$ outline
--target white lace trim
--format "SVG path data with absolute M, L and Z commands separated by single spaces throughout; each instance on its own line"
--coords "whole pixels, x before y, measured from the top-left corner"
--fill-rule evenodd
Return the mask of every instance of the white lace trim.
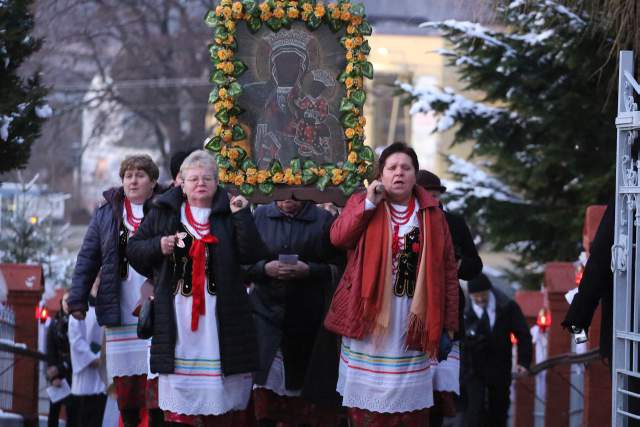
M 167 410 L 175 413 L 187 415 L 219 415 L 232 411 L 246 409 L 250 399 L 252 379 L 250 374 L 240 374 L 222 378 L 217 384 L 211 382 L 178 378 L 175 375 L 159 375 L 159 407 L 163 410 Z
M 253 389 L 262 388 L 270 390 L 276 394 L 281 396 L 292 397 L 301 396 L 302 392 L 301 390 L 292 390 L 286 389 L 285 372 L 283 360 L 283 356 L 280 350 L 278 350 L 270 368 L 267 379 L 264 385 L 254 385 Z

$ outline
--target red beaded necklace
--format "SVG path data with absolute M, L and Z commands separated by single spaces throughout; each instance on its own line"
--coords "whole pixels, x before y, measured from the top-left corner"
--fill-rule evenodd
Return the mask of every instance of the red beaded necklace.
M 142 217 L 136 217 L 133 212 L 130 200 L 125 196 L 124 203 L 127 223 L 133 228 L 133 233 L 137 232 L 139 226 L 142 220 Z
M 187 200 L 185 203 L 185 215 L 188 223 L 196 232 L 199 236 L 201 238 L 209 234 L 210 230 L 210 224 L 208 220 L 206 223 L 200 223 L 196 221 L 191 210 L 190 204 Z
M 408 223 L 414 212 L 415 208 L 415 199 L 413 196 L 410 200 L 406 210 L 404 212 L 394 208 L 392 204 L 388 204 L 392 223 L 393 223 L 392 250 L 392 255 L 394 259 L 395 259 L 400 250 L 400 246 L 399 231 L 400 226 Z

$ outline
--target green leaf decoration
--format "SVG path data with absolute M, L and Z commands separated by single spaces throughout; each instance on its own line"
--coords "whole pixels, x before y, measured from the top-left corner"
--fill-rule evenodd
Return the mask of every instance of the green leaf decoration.
M 272 176 L 279 172 L 283 171 L 282 165 L 280 164 L 279 160 L 275 159 L 273 159 L 270 164 L 268 169 Z
M 343 84 L 348 76 L 348 75 L 345 70 L 338 76 L 337 80 L 341 82 Z
M 308 169 L 304 169 L 302 172 L 302 181 L 303 185 L 313 184 L 317 179 L 319 177 L 312 172 Z
M 370 63 L 372 62 L 365 62 L 361 67 L 363 75 L 369 79 L 372 79 L 373 77 L 373 65 Z
M 271 195 L 273 192 L 275 187 L 273 183 L 269 182 L 265 182 L 258 185 L 258 189 L 264 194 L 267 195 Z
M 237 81 L 232 83 L 229 87 L 228 91 L 229 95 L 230 95 L 235 98 L 241 94 L 242 92 L 242 86 Z
M 360 89 L 353 91 L 350 98 L 353 103 L 354 104 L 358 107 L 362 107 L 364 104 L 366 100 L 366 96 L 365 92 L 361 89 Z
M 237 116 L 243 113 L 244 111 L 243 109 L 236 105 L 229 110 L 230 117 L 231 116 Z
M 321 18 L 318 18 L 313 12 L 306 23 L 307 27 L 311 30 L 312 30 L 318 29 L 322 22 Z
M 212 104 L 216 102 L 217 102 L 218 96 L 218 92 L 219 90 L 217 85 L 214 85 L 209 95 L 209 97 L 208 102 Z
M 351 187 L 355 189 L 359 184 L 360 186 L 360 179 L 357 173 L 353 172 L 349 174 L 344 182 L 348 187 Z
M 282 21 L 282 28 L 289 29 L 291 29 L 291 22 L 288 18 L 284 17 L 281 21 Z
M 242 140 L 246 138 L 246 134 L 243 128 L 239 125 L 234 125 L 232 131 L 232 137 L 233 141 L 237 141 Z
M 372 34 L 372 28 L 370 24 L 366 21 L 364 21 L 359 25 L 358 29 L 359 33 L 364 36 L 368 36 Z
M 215 32 L 215 38 L 223 39 L 223 40 L 227 38 L 229 34 L 228 33 L 227 29 L 223 26 L 217 26 Z
M 356 186 L 350 185 L 345 181 L 339 187 L 343 193 L 347 196 L 350 196 L 355 190 Z
M 222 85 L 226 83 L 226 76 L 222 70 L 215 70 L 217 71 L 213 72 L 210 78 L 210 81 L 218 85 Z
M 222 139 L 218 136 L 214 137 L 210 137 L 206 139 L 204 145 L 205 149 L 215 152 L 219 152 L 221 148 L 221 145 Z
M 216 162 L 219 168 L 222 168 L 227 169 L 231 167 L 231 164 L 228 158 L 225 157 L 220 154 L 216 154 Z
M 358 150 L 362 148 L 364 142 L 362 137 L 358 136 L 355 136 L 351 141 L 351 145 L 352 149 L 357 151 Z
M 355 106 L 353 102 L 348 98 L 344 97 L 341 101 L 339 109 L 342 112 L 348 112 L 352 110 Z
M 356 165 L 347 161 L 348 162 L 344 162 L 343 167 L 343 169 L 349 172 L 352 172 L 356 170 Z
M 240 60 L 235 60 L 232 62 L 234 66 L 234 75 L 237 77 L 244 73 L 247 69 L 247 66 Z
M 279 31 L 282 27 L 282 21 L 279 19 L 271 17 L 266 23 L 269 28 L 275 32 Z
M 229 120 L 229 115 L 227 110 L 223 109 L 216 113 L 215 116 L 216 118 L 220 123 L 227 124 Z
M 328 163 L 326 163 L 322 165 L 322 168 L 326 171 L 326 175 L 331 176 L 332 172 L 336 167 L 334 164 Z
M 365 8 L 363 4 L 361 3 L 356 3 L 358 4 L 353 4 L 351 8 L 350 9 L 351 14 L 357 16 L 363 16 L 365 11 Z
M 262 20 L 258 17 L 252 17 L 247 23 L 248 29 L 249 27 L 250 32 L 255 33 L 259 31 L 262 25 Z
M 246 158 L 242 163 L 241 168 L 246 171 L 248 169 L 253 168 L 257 169 L 257 167 L 254 161 L 250 158 Z
M 330 19 L 328 22 L 329 27 L 332 32 L 336 33 L 342 29 L 343 25 L 342 21 L 340 20 L 338 20 Z
M 240 193 L 244 196 L 250 196 L 254 193 L 255 187 L 252 185 L 245 183 L 243 183 L 239 188 Z
M 367 166 L 364 177 L 370 180 L 374 178 L 374 169 L 372 165 L 368 165 L 370 166 Z
M 330 175 L 328 172 L 323 176 L 319 177 L 317 181 L 316 186 L 320 191 L 324 191 L 327 185 L 330 181 Z
M 204 21 L 206 25 L 212 28 L 217 26 L 218 24 L 218 19 L 216 15 L 214 10 L 211 10 L 207 12 L 205 16 Z
M 373 151 L 370 146 L 366 146 L 362 148 L 359 153 L 359 157 L 363 160 L 367 162 L 372 162 L 374 159 L 374 155 Z
M 371 49 L 370 45 L 369 45 L 368 41 L 364 41 L 362 45 L 359 47 L 359 51 L 367 55 L 370 53 Z
M 358 122 L 358 121 L 357 117 L 351 112 L 347 113 L 342 116 L 341 122 L 344 128 L 352 128 L 356 126 Z
M 217 60 L 217 53 L 219 49 L 218 45 L 215 44 L 215 43 L 211 43 L 208 45 L 208 49 L 211 59 L 213 60 Z
M 242 2 L 244 9 L 244 13 L 246 14 L 253 15 L 257 13 L 259 14 L 259 10 L 256 1 L 252 0 L 243 0 Z
M 299 158 L 293 158 L 290 162 L 290 167 L 292 170 L 292 172 L 294 175 L 301 171 L 301 162 Z
M 305 170 L 313 168 L 316 168 L 317 166 L 315 162 L 312 160 L 308 159 L 304 161 L 303 165 L 303 169 Z

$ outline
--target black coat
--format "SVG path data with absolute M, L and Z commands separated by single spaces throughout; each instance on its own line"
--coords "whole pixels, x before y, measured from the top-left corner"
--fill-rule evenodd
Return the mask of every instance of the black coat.
M 447 221 L 452 239 L 456 261 L 462 261 L 458 270 L 458 278 L 467 281 L 473 279 L 482 272 L 483 264 L 477 250 L 468 226 L 462 216 L 445 211 L 445 217 Z
M 50 380 L 57 378 L 62 379 L 66 379 L 70 385 L 72 378 L 72 370 L 70 350 L 70 345 L 68 335 L 68 317 L 64 314 L 61 308 L 56 315 L 51 321 L 47 329 L 46 336 L 46 345 L 47 367 L 55 366 L 58 370 L 58 375 Z
M 266 250 L 259 236 L 249 209 L 244 209 L 234 214 L 230 210 L 228 193 L 219 186 L 212 202 L 210 220 L 212 233 L 220 242 L 215 245 L 208 245 L 208 257 L 212 266 L 217 299 L 216 312 L 222 370 L 224 375 L 252 372 L 258 368 L 258 355 L 255 328 L 250 303 L 242 278 L 240 263 L 255 262 L 263 257 Z M 144 276 L 154 279 L 155 290 L 153 332 L 150 361 L 151 371 L 157 373 L 173 373 L 175 364 L 176 325 L 174 307 L 173 258 L 162 254 L 160 246 L 161 237 L 175 234 L 180 224 L 180 208 L 184 199 L 181 188 L 174 188 L 153 199 L 152 207 L 137 232 L 130 240 L 127 249 L 127 255 L 133 267 Z
M 452 239 L 456 261 L 461 263 L 458 268 L 458 278 L 467 281 L 473 279 L 482 272 L 483 264 L 477 250 L 467 223 L 462 216 L 444 211 Z M 459 330 L 456 334 L 455 339 L 461 339 L 464 335 L 464 320 L 465 298 L 464 293 L 460 287 L 459 292 Z
M 463 355 L 463 377 L 465 381 L 474 378 L 479 378 L 489 383 L 507 388 L 511 382 L 512 360 L 512 347 L 510 336 L 512 332 L 518 340 L 518 363 L 528 369 L 532 359 L 532 340 L 528 326 L 520 308 L 517 303 L 495 288 L 490 289 L 496 300 L 496 315 L 495 322 L 489 336 L 477 333 L 479 320 L 468 298 L 464 316 L 467 337 L 465 341 L 465 351 Z
M 337 273 L 336 251 L 329 242 L 329 232 L 333 219 L 330 213 L 310 203 L 305 204 L 300 212 L 294 217 L 285 216 L 274 203 L 257 208 L 255 215 L 256 226 L 268 248 L 268 255 L 253 265 L 245 267 L 247 278 L 255 284 L 251 296 L 256 322 L 260 352 L 260 368 L 255 377 L 256 384 L 264 384 L 276 352 L 279 348 L 283 351 L 286 385 L 290 389 L 301 389 L 318 331 L 321 326 L 325 307 L 331 297 L 332 279 Z M 282 281 L 268 277 L 265 273 L 265 263 L 277 259 L 280 254 L 297 254 L 300 261 L 307 263 L 310 269 L 309 276 L 301 280 Z
M 614 243 L 615 211 L 615 205 L 612 201 L 607 207 L 590 248 L 590 254 L 583 273 L 578 292 L 574 298 L 562 325 L 567 328 L 573 325 L 581 329 L 588 330 L 597 306 L 601 302 L 602 310 L 600 340 L 600 353 L 602 357 L 610 359 L 612 352 L 613 296 L 613 274 L 611 268 L 611 249 Z

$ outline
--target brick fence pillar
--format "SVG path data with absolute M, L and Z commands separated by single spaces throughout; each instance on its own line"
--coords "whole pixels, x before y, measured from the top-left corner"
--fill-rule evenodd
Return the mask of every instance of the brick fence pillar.
M 515 380 L 515 401 L 513 402 L 514 410 L 514 426 L 523 427 L 529 427 L 534 425 L 535 384 L 535 376 L 526 376 Z M 520 307 L 530 328 L 535 324 L 539 310 L 543 307 L 544 301 L 544 296 L 542 292 L 538 291 L 517 291 L 515 295 L 515 301 Z
M 548 358 L 558 355 L 571 352 L 571 336 L 562 328 L 561 323 L 567 312 L 569 306 L 564 296 L 566 292 L 575 287 L 575 267 L 573 263 L 563 262 L 553 262 L 545 265 L 544 278 L 544 285 L 545 305 L 551 313 L 551 325 L 548 331 Z M 569 425 L 570 417 L 570 365 L 565 364 L 552 367 L 546 373 L 546 388 L 545 427 L 565 427 Z
M 43 271 L 41 266 L 20 264 L 0 264 L 0 269 L 6 281 L 8 290 L 8 297 L 7 304 L 15 311 L 15 342 L 26 345 L 27 349 L 38 350 L 38 324 L 35 318 L 35 312 L 43 291 Z M 24 423 L 26 427 L 38 425 L 38 360 L 24 356 L 16 355 L 13 373 L 13 403 L 11 411 L 24 416 Z

